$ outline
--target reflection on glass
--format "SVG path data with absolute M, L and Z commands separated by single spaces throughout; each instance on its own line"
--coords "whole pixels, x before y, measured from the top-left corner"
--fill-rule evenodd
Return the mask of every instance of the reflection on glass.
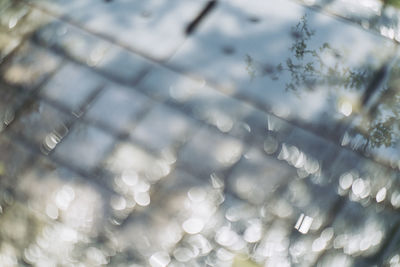
M 390 63 L 386 62 L 378 69 L 369 60 L 358 62 L 356 66 L 350 66 L 344 51 L 333 47 L 328 43 L 323 43 L 317 48 L 311 46 L 311 40 L 317 32 L 309 27 L 306 15 L 301 18 L 298 24 L 293 27 L 291 33 L 293 43 L 290 48 L 291 56 L 277 66 L 258 61 L 249 54 L 245 56 L 246 69 L 251 79 L 266 76 L 273 80 L 278 80 L 284 73 L 289 74 L 290 78 L 286 83 L 285 90 L 302 98 L 301 90 L 311 91 L 320 90 L 331 90 L 335 96 L 337 111 L 346 117 L 352 116 L 353 123 L 350 128 L 351 138 L 346 131 L 341 145 L 351 144 L 353 148 L 365 151 L 381 148 L 397 148 L 400 137 L 400 91 L 397 89 L 400 83 L 398 80 L 399 72 L 398 62 L 389 66 Z M 378 156 L 388 157 L 387 153 L 378 151 Z M 400 155 L 395 151 L 388 151 L 393 154 L 400 160 Z M 277 116 L 286 117 L 282 112 L 275 112 Z M 334 118 L 333 112 L 330 117 Z

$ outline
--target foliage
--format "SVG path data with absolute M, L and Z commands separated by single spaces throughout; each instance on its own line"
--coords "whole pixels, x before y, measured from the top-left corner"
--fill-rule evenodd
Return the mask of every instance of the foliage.
M 395 6 L 395 7 L 400 8 L 400 0 L 384 0 L 384 2 L 383 0 L 384 4 Z
M 294 42 L 289 49 L 291 54 L 286 61 L 275 66 L 257 61 L 250 55 L 246 55 L 245 60 L 246 64 L 246 68 L 252 80 L 259 76 L 267 76 L 276 81 L 284 71 L 290 74 L 290 80 L 286 84 L 286 90 L 298 95 L 300 90 L 314 90 L 319 87 L 324 87 L 334 90 L 341 88 L 356 91 L 364 90 L 373 79 L 376 74 L 374 67 L 364 61 L 358 66 L 351 68 L 346 66 L 346 57 L 343 53 L 326 42 L 315 48 L 311 47 L 310 42 L 315 34 L 315 30 L 310 29 L 308 25 L 307 16 L 303 16 L 297 24 L 291 30 L 291 36 Z M 400 94 L 396 84 L 400 84 L 400 80 L 393 82 L 396 77 L 400 77 L 400 68 L 392 68 L 391 84 L 383 88 L 381 96 L 376 102 L 376 106 L 371 108 L 367 114 L 362 114 L 361 125 L 358 130 L 365 140 L 365 144 L 364 149 L 384 146 L 385 147 L 394 146 L 396 142 L 400 137 Z M 400 3 L 400 1 L 394 1 Z
M 315 34 L 315 30 L 311 30 L 308 25 L 307 16 L 303 16 L 297 25 L 291 28 L 291 37 L 295 40 L 290 49 L 292 55 L 286 59 L 286 61 L 275 66 L 269 64 L 257 62 L 251 55 L 245 55 L 246 68 L 252 80 L 257 76 L 268 76 L 273 80 L 277 80 L 282 72 L 286 71 L 290 73 L 291 79 L 286 85 L 286 90 L 294 92 L 301 88 L 308 90 L 312 90 L 318 85 L 328 85 L 331 89 L 342 87 L 350 89 L 359 89 L 365 86 L 373 72 L 373 68 L 370 65 L 366 64 L 358 68 L 351 69 L 345 65 L 345 56 L 338 50 L 333 48 L 326 42 L 316 49 L 310 47 L 309 42 Z M 328 58 L 332 58 L 333 64 L 327 64 Z

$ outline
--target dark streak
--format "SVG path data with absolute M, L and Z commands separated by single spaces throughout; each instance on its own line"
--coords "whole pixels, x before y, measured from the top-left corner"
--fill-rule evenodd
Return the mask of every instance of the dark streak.
M 205 16 L 214 8 L 217 3 L 217 0 L 212 0 L 208 2 L 204 8 L 194 20 L 186 27 L 185 31 L 186 35 L 188 35 L 192 34 L 197 27 L 198 25 Z
M 368 86 L 362 98 L 362 105 L 365 106 L 368 102 L 374 93 L 379 87 L 379 86 L 385 77 L 388 70 L 388 65 L 386 64 L 384 64 L 376 73 L 371 81 Z

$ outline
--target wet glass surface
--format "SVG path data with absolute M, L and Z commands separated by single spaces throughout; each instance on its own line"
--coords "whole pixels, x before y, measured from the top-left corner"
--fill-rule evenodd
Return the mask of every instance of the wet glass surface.
M 399 266 L 400 209 L 400 133 L 399 56 L 397 40 L 398 9 L 395 4 L 377 0 L 227 1 L 106 1 L 23 0 L 0 2 L 0 203 L 0 266 L 148 266 L 152 267 L 207 266 L 258 267 L 267 266 Z

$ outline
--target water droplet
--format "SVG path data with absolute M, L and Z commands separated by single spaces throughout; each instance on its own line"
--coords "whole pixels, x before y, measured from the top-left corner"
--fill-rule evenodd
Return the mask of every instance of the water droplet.
M 46 151 L 50 151 L 53 150 L 60 141 L 60 137 L 53 133 L 51 133 L 46 136 L 43 144 L 44 148 Z
M 220 177 L 218 177 L 218 175 L 214 173 L 213 173 L 210 175 L 211 181 L 213 188 L 218 189 L 220 189 L 224 187 L 224 182 L 222 178 Z
M 321 238 L 318 238 L 314 240 L 312 246 L 312 250 L 315 252 L 319 252 L 325 249 L 325 248 L 327 244 L 327 242 Z
M 193 187 L 188 191 L 188 195 L 189 199 L 193 202 L 201 202 L 205 200 L 207 193 L 203 188 L 197 187 Z
M 111 198 L 110 204 L 113 209 L 119 211 L 124 210 L 126 207 L 126 199 L 121 196 L 115 196 Z
M 371 247 L 371 241 L 369 237 L 367 237 L 363 238 L 360 242 L 359 247 L 360 251 L 365 251 Z
M 15 114 L 13 110 L 11 109 L 7 109 L 5 112 L 3 121 L 5 125 L 9 125 L 14 119 L 15 118 Z
M 334 229 L 331 227 L 327 227 L 329 228 L 324 229 L 322 233 L 321 232 L 321 237 L 319 237 L 326 241 L 330 241 L 333 237 L 334 233 Z
M 87 251 L 87 257 L 90 263 L 94 265 L 95 266 L 104 265 L 108 263 L 108 260 L 101 250 L 98 250 L 100 249 L 94 247 L 90 247 Z
M 227 247 L 234 245 L 238 240 L 238 235 L 228 227 L 227 226 L 223 226 L 225 227 L 222 227 L 217 231 L 216 236 L 215 238 L 217 243 L 223 246 L 229 246 Z
M 161 251 L 162 252 L 157 252 L 152 255 L 149 260 L 149 264 L 153 267 L 165 267 L 169 264 L 171 260 L 169 255 L 167 252 Z
M 302 213 L 298 219 L 296 223 L 295 228 L 296 229 L 301 233 L 304 234 L 308 233 L 309 230 L 312 224 L 313 220 L 313 218 L 305 215 Z
M 383 235 L 382 231 L 378 230 L 380 231 L 375 231 L 372 235 L 372 245 L 375 246 L 377 245 L 382 241 Z
M 353 110 L 352 104 L 351 103 L 347 101 L 344 101 L 340 103 L 339 107 L 339 111 L 344 115 L 347 117 L 347 116 L 351 115 L 351 114 Z
M 205 255 L 209 253 L 212 249 L 212 247 L 210 243 L 204 236 L 200 234 L 195 234 L 197 235 L 190 236 L 188 239 L 188 243 L 195 248 L 199 250 L 201 255 Z
M 352 186 L 353 182 L 353 175 L 352 177 L 351 173 L 346 173 L 342 175 L 339 180 L 339 184 L 342 189 L 345 190 L 349 189 Z
M 281 151 L 280 152 L 278 156 L 278 159 L 281 160 L 287 160 L 289 157 L 290 156 L 287 145 L 284 143 L 282 143 Z
M 122 181 L 127 185 L 129 186 L 133 186 L 137 184 L 138 180 L 138 176 L 136 172 L 134 171 L 124 171 L 121 176 Z
M 376 200 L 378 203 L 383 201 L 386 197 L 387 191 L 385 187 L 381 188 L 378 192 L 376 196 Z
M 278 117 L 282 118 L 286 118 L 289 117 L 290 113 L 290 110 L 288 106 L 284 105 L 276 105 L 272 107 L 272 113 Z
M 204 222 L 200 219 L 196 218 L 191 218 L 187 220 L 182 224 L 182 226 L 183 230 L 188 233 L 191 234 L 196 234 L 202 231 L 204 226 Z
M 268 154 L 272 154 L 276 152 L 278 148 L 279 144 L 277 140 L 273 137 L 271 136 L 267 136 L 264 142 L 264 151 Z
M 390 260 L 390 264 L 393 265 L 398 264 L 400 262 L 400 258 L 399 254 L 397 254 L 393 256 Z
M 148 192 L 147 191 L 145 192 L 139 192 L 135 193 L 134 198 L 134 199 L 138 205 L 143 206 L 148 206 L 150 203 L 150 196 Z
M 305 161 L 304 167 L 305 171 L 311 174 L 317 173 L 320 168 L 320 165 L 318 161 L 314 159 L 310 158 L 307 158 Z
M 107 50 L 104 46 L 99 46 L 101 47 L 96 47 L 96 48 L 92 50 L 87 61 L 88 65 L 92 66 L 96 66 L 104 57 L 105 54 Z
M 186 248 L 178 248 L 174 250 L 173 254 L 175 259 L 179 261 L 180 262 L 187 262 L 193 258 L 194 254 L 190 249 Z
M 218 259 L 220 259 L 222 261 L 232 261 L 235 255 L 227 250 L 223 248 L 221 248 L 217 250 L 217 255 Z
M 71 201 L 75 198 L 75 193 L 72 187 L 66 185 L 64 186 L 63 186 L 61 190 L 58 191 L 55 197 L 55 203 L 59 209 L 64 210 L 68 209 L 69 206 Z
M 59 235 L 62 241 L 74 243 L 76 242 L 78 238 L 78 234 L 74 229 L 67 227 L 63 227 L 61 230 L 60 228 Z
M 59 214 L 58 213 L 58 208 L 54 205 L 51 203 L 50 203 L 46 205 L 46 215 L 50 218 L 54 220 L 58 218 Z
M 145 181 L 141 180 L 140 179 L 136 185 L 135 184 L 134 191 L 137 192 L 148 192 L 150 188 L 150 184 Z
M 233 125 L 233 120 L 228 116 L 227 116 L 220 114 L 215 114 L 215 116 L 212 120 L 216 123 L 215 124 L 220 131 L 226 133 L 230 131 L 232 129 Z
M 398 191 L 394 191 L 391 196 L 391 204 L 394 206 L 392 207 L 399 208 L 400 206 L 400 192 Z
M 219 147 L 218 148 L 216 152 L 216 157 L 219 162 L 225 166 L 229 166 L 233 164 L 237 161 L 238 161 L 241 155 L 242 151 L 242 147 L 241 143 L 234 141 L 233 142 L 229 142 Z
M 363 192 L 365 188 L 365 182 L 360 178 L 359 178 L 355 180 L 352 186 L 352 190 L 353 192 L 356 196 L 360 196 Z
M 300 152 L 297 158 L 298 159 L 294 158 L 292 162 L 294 167 L 297 168 L 302 168 L 304 165 L 307 159 L 306 158 L 306 157 L 303 152 Z
M 254 243 L 259 241 L 261 239 L 262 235 L 262 225 L 260 221 L 259 220 L 255 220 L 257 221 L 252 222 L 250 226 L 245 230 L 244 235 L 244 240 L 250 243 Z
M 341 142 L 341 146 L 346 146 L 350 143 L 351 139 L 350 136 L 346 131 L 343 137 Z
M 9 29 L 11 29 L 15 27 L 18 22 L 18 17 L 16 16 L 14 16 L 10 18 L 8 25 Z

